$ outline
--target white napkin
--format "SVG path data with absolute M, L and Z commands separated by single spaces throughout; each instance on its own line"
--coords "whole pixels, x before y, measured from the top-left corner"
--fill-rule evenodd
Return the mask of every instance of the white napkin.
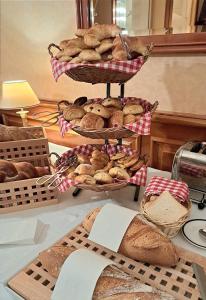
M 37 219 L 33 218 L 28 219 L 6 220 L 4 218 L 3 222 L 0 222 L 0 245 L 12 245 L 32 244 L 36 244 L 38 241 L 46 225 Z

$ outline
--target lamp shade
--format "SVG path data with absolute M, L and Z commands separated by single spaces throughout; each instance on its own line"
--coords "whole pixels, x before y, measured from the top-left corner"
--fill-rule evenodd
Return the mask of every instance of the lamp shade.
M 40 103 L 39 99 L 36 96 L 28 82 L 24 80 L 20 80 L 16 81 L 4 81 L 2 84 L 2 88 L 0 102 L 0 109 L 18 109 L 30 107 L 34 106 Z

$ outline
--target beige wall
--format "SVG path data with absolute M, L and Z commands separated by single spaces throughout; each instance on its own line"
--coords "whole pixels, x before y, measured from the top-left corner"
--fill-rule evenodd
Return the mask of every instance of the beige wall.
M 1 1 L 1 66 L 2 80 L 27 79 L 40 98 L 49 99 L 74 99 L 79 96 L 96 97 L 105 96 L 105 85 L 93 85 L 76 82 L 62 75 L 57 84 L 53 79 L 47 51 L 47 47 L 50 42 L 58 42 L 62 39 L 72 36 L 76 26 L 76 21 L 75 0 L 55 1 L 13 1 Z M 143 66 L 142 71 L 126 84 L 126 95 L 141 97 L 152 101 L 159 100 L 160 104 L 159 109 L 169 111 L 203 114 L 206 115 L 206 98 L 205 94 L 206 78 L 206 56 L 187 56 L 153 57 Z M 112 89 L 114 95 L 118 95 L 118 87 L 116 84 Z

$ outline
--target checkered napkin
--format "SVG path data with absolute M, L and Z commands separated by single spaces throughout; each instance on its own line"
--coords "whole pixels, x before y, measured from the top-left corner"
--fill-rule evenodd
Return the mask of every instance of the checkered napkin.
M 145 191 L 145 195 L 147 196 L 152 195 L 160 195 L 163 191 L 167 191 L 171 193 L 175 198 L 180 199 L 181 202 L 186 202 L 188 201 L 189 193 L 188 185 L 184 182 L 173 180 L 157 176 L 154 176 L 150 181 Z
M 63 153 L 61 157 L 66 159 L 67 158 L 75 154 L 90 155 L 92 151 L 96 149 L 96 145 L 82 145 Z M 101 149 L 102 152 L 107 152 L 110 156 L 119 152 L 122 151 L 126 153 L 129 156 L 135 153 L 136 152 L 129 148 L 122 145 L 114 145 L 108 144 L 110 145 L 103 145 Z M 134 176 L 130 178 L 127 182 L 130 183 L 137 185 L 144 185 L 146 184 L 147 172 L 147 168 L 144 164 L 141 169 L 136 172 Z M 77 185 L 78 183 L 73 180 L 66 178 L 68 177 L 62 176 L 62 180 L 60 185 L 58 186 L 59 192 L 63 192 L 67 191 L 70 187 Z
M 137 122 L 124 125 L 123 127 L 124 127 L 135 133 L 139 135 L 150 135 L 151 121 L 151 112 L 152 104 L 149 102 L 145 100 L 133 97 L 126 97 L 121 99 L 124 106 L 127 102 L 132 100 L 135 101 L 142 106 L 144 110 L 144 114 Z M 61 136 L 64 136 L 66 132 L 75 127 L 76 126 L 72 124 L 64 119 L 61 115 L 58 122 L 60 129 Z M 97 98 L 91 100 L 91 102 L 96 103 L 100 103 L 104 100 L 103 99 Z
M 181 163 L 180 168 L 180 170 L 183 174 L 198 178 L 205 177 L 206 177 L 206 168 L 204 169 L 195 165 L 185 163 Z
M 117 71 L 125 73 L 134 74 L 136 74 L 141 68 L 145 61 L 144 57 L 142 56 L 141 56 L 137 58 L 129 61 L 117 61 L 105 62 L 93 64 L 85 64 L 81 63 L 77 64 L 66 62 L 61 62 L 55 58 L 52 58 L 51 61 L 53 75 L 56 81 L 57 81 L 60 76 L 67 71 L 82 66 L 94 66 L 100 69 L 108 69 L 112 71 Z

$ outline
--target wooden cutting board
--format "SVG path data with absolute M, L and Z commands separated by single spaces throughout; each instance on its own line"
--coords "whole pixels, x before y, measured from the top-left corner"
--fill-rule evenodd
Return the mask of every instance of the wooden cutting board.
M 127 273 L 135 277 L 145 283 L 162 290 L 172 295 L 177 299 L 182 300 L 201 300 L 195 276 L 192 267 L 192 262 L 198 263 L 206 269 L 206 258 L 181 248 L 177 248 L 180 258 L 180 260 L 175 267 L 169 268 L 151 265 L 147 263 L 143 263 L 135 261 L 92 242 L 88 239 L 88 235 L 82 226 L 79 225 L 67 234 L 59 241 L 54 245 L 59 245 L 72 247 L 76 249 L 85 248 L 105 257 L 109 259 Z M 57 280 L 48 273 L 43 267 L 40 261 L 37 258 L 16 275 L 8 282 L 8 286 L 25 299 L 30 300 L 49 300 Z

